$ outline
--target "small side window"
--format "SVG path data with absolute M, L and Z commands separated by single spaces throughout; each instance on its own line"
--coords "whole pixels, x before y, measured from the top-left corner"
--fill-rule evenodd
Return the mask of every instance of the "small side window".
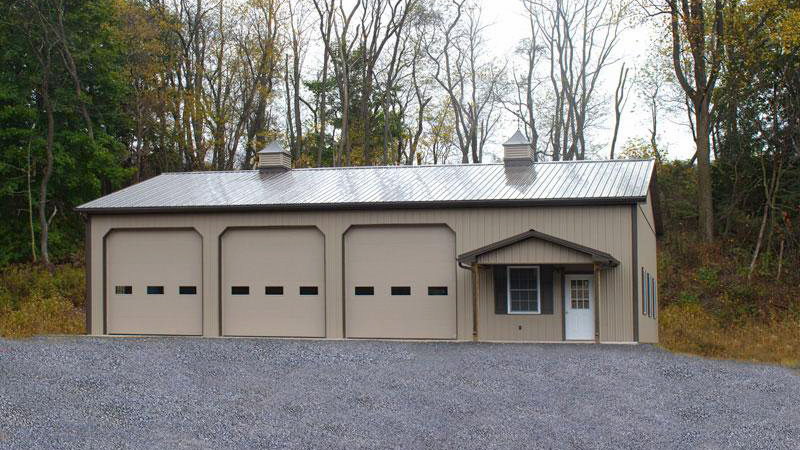
M 313 296 L 318 295 L 318 287 L 316 286 L 300 286 L 299 289 L 299 294 L 305 296 Z
M 448 295 L 448 287 L 446 286 L 429 286 L 428 289 L 428 295 L 431 296 L 444 296 Z
M 652 312 L 649 307 L 653 304 L 653 300 L 650 296 L 650 272 L 647 272 L 647 317 L 653 317 Z
M 132 293 L 132 286 L 115 286 L 115 294 L 120 295 L 131 295 Z
M 162 286 L 147 286 L 147 290 L 146 291 L 148 295 L 163 295 L 164 293 L 164 287 Z
M 411 290 L 410 286 L 392 286 L 391 289 L 391 295 L 396 296 L 406 296 L 411 295 Z
M 370 296 L 374 295 L 374 287 L 372 286 L 356 286 L 355 289 L 355 295 L 358 296 Z
M 195 295 L 197 294 L 197 290 L 196 286 L 179 286 L 179 295 Z
M 249 295 L 249 286 L 232 286 L 231 289 L 231 295 Z
M 641 311 L 642 315 L 647 315 L 647 296 L 646 281 L 644 268 L 642 266 L 641 271 L 641 291 L 642 309 Z
M 283 286 L 265 286 L 265 295 L 283 295 L 284 291 L 283 290 Z

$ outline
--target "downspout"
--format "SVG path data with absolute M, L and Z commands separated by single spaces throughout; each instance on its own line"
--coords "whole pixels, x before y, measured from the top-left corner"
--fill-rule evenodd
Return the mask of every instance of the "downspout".
M 478 341 L 479 338 L 478 333 L 479 318 L 478 317 L 478 310 L 480 290 L 480 282 L 479 273 L 480 267 L 478 264 L 474 264 L 472 269 L 473 279 L 473 308 L 473 341 Z
M 596 263 L 593 264 L 594 280 L 593 287 L 595 302 L 595 343 L 600 343 L 600 301 L 599 297 L 600 265 Z

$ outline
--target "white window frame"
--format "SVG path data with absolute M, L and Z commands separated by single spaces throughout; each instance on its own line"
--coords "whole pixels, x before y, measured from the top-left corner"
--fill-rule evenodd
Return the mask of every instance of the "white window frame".
M 541 279 L 540 266 L 519 266 L 509 265 L 507 268 L 506 279 L 507 289 L 507 314 L 512 315 L 541 315 Z M 537 311 L 512 311 L 511 306 L 511 293 L 510 280 L 511 276 L 510 274 L 512 269 L 535 269 L 537 280 Z

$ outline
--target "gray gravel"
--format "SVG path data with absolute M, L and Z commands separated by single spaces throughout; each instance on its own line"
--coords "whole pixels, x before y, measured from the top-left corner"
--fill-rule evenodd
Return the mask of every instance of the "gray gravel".
M 74 337 L 0 342 L 0 448 L 210 448 L 477 448 L 800 448 L 800 375 L 778 367 L 717 361 L 676 355 L 648 346 L 549 345 L 175 338 L 102 338 Z

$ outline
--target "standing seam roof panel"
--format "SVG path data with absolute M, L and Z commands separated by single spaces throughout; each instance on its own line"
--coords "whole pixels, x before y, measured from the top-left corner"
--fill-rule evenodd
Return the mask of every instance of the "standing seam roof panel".
M 423 203 L 494 202 L 529 201 L 642 199 L 646 197 L 653 169 L 653 160 L 541 162 L 525 166 L 506 166 L 502 164 L 483 164 L 295 169 L 283 171 L 241 171 L 174 173 L 163 174 L 79 206 L 78 211 L 127 209 L 212 208 L 241 207 L 322 206 L 401 203 L 406 204 Z

